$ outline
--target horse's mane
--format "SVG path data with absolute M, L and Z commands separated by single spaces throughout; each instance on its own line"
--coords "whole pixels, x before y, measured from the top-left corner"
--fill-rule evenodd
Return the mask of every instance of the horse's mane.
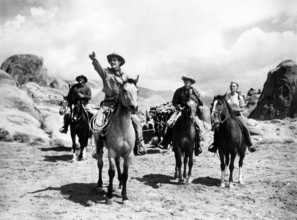
M 226 99 L 226 96 L 227 94 L 223 95 L 218 95 L 214 97 L 214 100 L 218 99 L 223 102 L 226 106 L 228 111 L 229 111 L 230 117 L 231 117 L 236 120 L 237 120 L 236 116 L 234 111 L 229 104 Z M 214 101 L 211 105 L 211 110 L 213 106 Z
M 129 78 L 125 81 L 124 80 L 123 86 L 128 83 L 133 84 L 136 86 L 137 82 L 135 79 Z

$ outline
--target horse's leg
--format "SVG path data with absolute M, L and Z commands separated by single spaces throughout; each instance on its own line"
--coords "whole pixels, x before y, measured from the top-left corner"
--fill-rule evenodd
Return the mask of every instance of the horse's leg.
M 71 136 L 72 142 L 72 150 L 73 156 L 72 160 L 74 161 L 77 160 L 76 153 L 76 136 L 73 126 L 70 125 Z
M 191 183 L 192 182 L 191 171 L 192 173 L 193 159 L 193 148 L 190 152 L 189 156 L 189 160 L 188 165 L 189 166 L 188 175 L 187 183 Z
M 184 167 L 182 168 L 184 168 L 183 177 L 185 179 L 187 179 L 187 171 L 188 159 L 188 155 L 186 154 L 184 154 L 184 160 L 183 161 L 184 165 L 183 163 Z
M 87 142 L 86 136 L 83 135 L 85 134 L 80 134 L 79 141 L 80 145 L 80 149 L 78 157 L 78 160 L 82 160 L 84 158 L 85 152 L 85 146 L 87 145 L 86 141 Z
M 97 186 L 98 188 L 102 188 L 103 183 L 102 178 L 103 161 L 103 155 L 101 153 L 97 153 L 98 155 L 97 164 L 99 172 L 99 174 Z
M 180 159 L 178 152 L 178 150 L 176 150 L 174 151 L 175 157 L 175 162 L 176 160 L 175 169 L 174 178 L 177 179 L 179 175 L 178 170 L 178 162 Z M 176 148 L 176 146 L 173 147 Z
M 121 157 L 117 156 L 115 161 L 118 175 L 119 185 L 119 189 L 121 189 L 122 183 L 122 175 L 120 165 L 120 158 Z
M 230 172 L 229 179 L 229 187 L 232 188 L 233 186 L 233 177 L 234 163 L 236 157 L 236 153 L 232 153 L 231 155 L 231 159 L 229 168 Z
M 220 187 L 225 187 L 225 183 L 224 183 L 226 168 L 225 161 L 225 157 L 223 152 L 219 151 L 219 154 L 221 163 L 220 168 L 221 166 L 221 182 Z
M 127 192 L 126 188 L 127 189 L 128 172 L 130 163 L 131 162 L 131 158 L 129 156 L 126 158 L 124 158 L 124 162 L 122 178 L 123 185 L 122 192 L 122 200 L 123 204 L 127 203 L 128 201 Z
M 99 172 L 99 174 L 97 186 L 98 188 L 102 188 L 103 183 L 102 178 L 103 161 L 103 148 L 104 142 L 103 144 L 103 139 L 100 135 L 99 133 L 95 133 L 94 136 L 94 140 L 96 148 L 96 152 L 98 156 L 97 160 L 97 164 Z
M 112 196 L 113 188 L 113 179 L 115 175 L 115 159 L 109 155 L 109 172 L 108 170 L 109 178 L 109 182 L 108 191 L 106 197 L 106 204 L 112 204 L 112 200 L 113 194 Z
M 241 154 L 239 160 L 239 184 L 243 184 L 243 177 L 242 176 L 243 172 L 242 168 L 243 164 L 243 160 L 245 156 L 245 152 L 244 152 L 242 153 Z
M 178 150 L 179 152 L 180 157 L 179 155 L 178 167 L 179 179 L 179 183 L 183 183 L 185 182 L 185 178 L 184 180 L 181 170 L 182 168 L 182 164 L 183 162 L 185 157 L 184 153 L 181 153 L 180 150 Z

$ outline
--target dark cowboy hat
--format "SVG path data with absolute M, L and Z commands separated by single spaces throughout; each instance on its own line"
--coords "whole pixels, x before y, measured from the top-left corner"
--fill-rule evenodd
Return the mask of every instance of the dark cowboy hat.
M 80 75 L 76 77 L 76 81 L 79 81 L 79 79 L 82 79 L 86 82 L 84 83 L 88 82 L 88 81 L 87 77 L 83 75 Z
M 182 76 L 182 80 L 190 80 L 192 83 L 193 84 L 196 82 L 193 76 L 191 75 L 185 75 L 187 76 Z
M 113 53 L 108 55 L 107 54 L 107 59 L 109 63 L 112 57 L 116 57 L 120 60 L 118 61 L 121 61 L 120 67 L 121 66 L 125 64 L 125 59 L 121 56 L 119 54 Z

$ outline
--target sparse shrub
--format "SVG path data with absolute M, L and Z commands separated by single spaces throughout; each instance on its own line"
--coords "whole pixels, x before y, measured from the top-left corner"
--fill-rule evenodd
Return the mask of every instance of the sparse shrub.
M 18 133 L 18 132 L 13 135 L 13 140 L 16 141 L 20 142 L 21 143 L 29 143 L 30 139 L 28 135 L 23 133 Z
M 51 139 L 50 144 L 51 146 L 58 147 L 63 147 L 64 146 L 63 142 L 59 139 Z
M 292 138 L 285 138 L 284 141 L 285 144 L 295 143 L 295 140 Z
M 11 136 L 8 131 L 3 128 L 0 128 L 0 141 L 8 142 L 12 142 L 13 140 Z
M 296 129 L 296 126 L 295 125 L 291 125 L 290 124 L 289 129 L 294 130 Z
M 42 138 L 38 137 L 39 138 L 35 138 L 32 142 L 31 140 L 30 145 L 34 146 L 35 145 L 39 145 L 40 143 L 44 143 L 44 140 Z

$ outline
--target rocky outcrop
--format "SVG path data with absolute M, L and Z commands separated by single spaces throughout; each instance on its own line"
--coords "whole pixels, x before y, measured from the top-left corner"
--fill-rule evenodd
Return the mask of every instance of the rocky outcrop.
M 259 120 L 282 119 L 286 117 L 297 118 L 297 62 L 290 60 L 286 60 L 281 63 L 274 69 L 269 72 L 263 90 L 259 99 L 256 107 L 248 117 Z
M 9 74 L 2 70 L 0 70 L 0 84 L 15 86 L 16 86 L 16 83 L 13 78 Z
M 40 105 L 40 104 L 48 106 L 52 106 L 53 105 L 57 107 L 59 103 L 63 100 L 63 96 L 67 95 L 67 93 L 60 90 L 48 87 L 39 86 L 38 84 L 31 82 L 21 86 L 20 88 L 26 91 L 29 96 L 30 97 L 31 97 L 35 104 Z
M 23 54 L 21 55 L 16 55 L 12 56 L 5 60 L 1 66 L 1 69 L 11 75 L 15 82 L 20 85 L 24 84 L 28 82 L 35 82 L 39 84 L 39 85 L 46 86 L 47 84 L 47 69 L 44 67 L 43 62 L 43 58 L 35 55 Z
M 60 79 L 55 79 L 48 85 L 52 88 L 59 89 L 64 91 L 68 91 L 69 90 L 69 86 L 64 80 Z

